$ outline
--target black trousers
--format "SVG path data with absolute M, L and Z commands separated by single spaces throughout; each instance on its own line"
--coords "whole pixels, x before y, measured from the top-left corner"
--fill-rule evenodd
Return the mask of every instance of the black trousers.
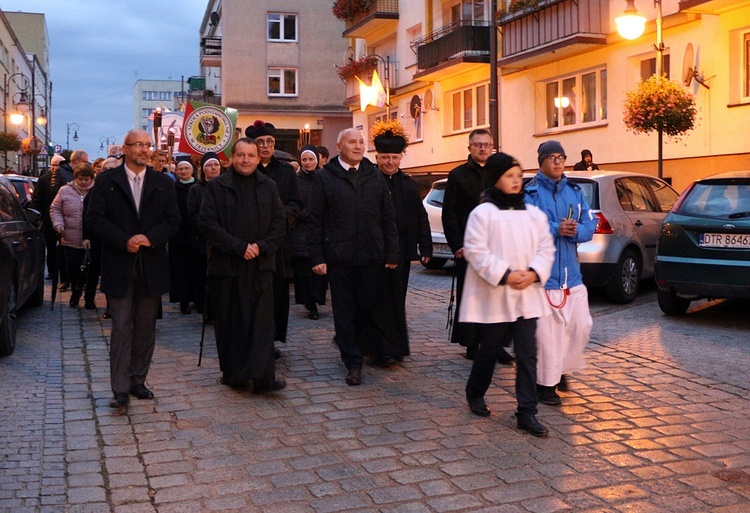
M 469 323 L 459 322 L 459 313 L 467 267 L 467 263 L 465 259 L 454 259 L 454 272 L 456 275 L 456 285 L 453 327 L 451 335 L 451 342 L 466 347 L 471 350 L 475 350 L 479 342 L 479 336 L 476 323 Z
M 384 264 L 378 264 L 359 266 L 342 266 L 329 264 L 327 268 L 327 274 L 331 292 L 332 307 L 336 337 L 336 341 L 340 349 L 341 357 L 347 369 L 361 368 L 363 364 L 363 355 L 356 343 L 358 331 L 365 325 L 364 320 L 370 316 L 377 299 L 378 283 L 384 269 Z
M 523 417 L 537 414 L 536 378 L 537 368 L 536 333 L 536 318 L 528 319 L 519 318 L 515 322 L 490 324 L 475 324 L 476 329 L 479 336 L 479 346 L 465 390 L 468 401 L 484 396 L 491 383 L 499 352 L 502 350 L 503 341 L 509 331 L 512 336 L 515 346 L 516 360 L 516 396 L 518 405 L 516 416 Z

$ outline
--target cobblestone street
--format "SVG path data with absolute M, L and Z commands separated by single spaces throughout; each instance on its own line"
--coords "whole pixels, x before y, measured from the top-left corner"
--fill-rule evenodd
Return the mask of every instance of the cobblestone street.
M 277 374 L 287 380 L 287 388 L 275 394 L 255 395 L 221 386 L 212 329 L 208 327 L 202 367 L 197 365 L 201 325 L 200 315 L 181 315 L 176 305 L 164 303 L 164 319 L 158 321 L 157 348 L 147 383 L 157 397 L 153 401 L 133 399 L 127 415 L 116 415 L 108 406 L 110 396 L 107 346 L 110 324 L 95 312 L 68 308 L 66 292 L 53 308 L 27 309 L 21 312 L 16 353 L 0 361 L 3 435 L 0 439 L 0 511 L 159 513 L 210 511 L 235 512 L 536 512 L 750 512 L 750 404 L 748 376 L 730 366 L 722 368 L 708 357 L 705 374 L 686 348 L 693 342 L 747 337 L 747 320 L 713 325 L 663 317 L 653 300 L 596 312 L 586 371 L 572 377 L 561 407 L 540 406 L 539 419 L 551 429 L 549 439 L 534 438 L 515 429 L 514 369 L 500 365 L 486 399 L 493 415 L 482 419 L 469 413 L 463 391 L 471 365 L 448 340 L 445 325 L 450 282 L 448 273 L 423 271 L 414 266 L 408 303 L 412 355 L 389 369 L 365 366 L 362 387 L 347 387 L 344 382 L 345 371 L 332 341 L 333 325 L 329 304 L 321 309 L 321 320 L 309 321 L 302 305 L 291 306 L 289 339 L 277 364 Z M 747 349 L 728 349 L 739 370 L 747 367 Z M 98 295 L 99 315 L 103 309 L 104 296 Z

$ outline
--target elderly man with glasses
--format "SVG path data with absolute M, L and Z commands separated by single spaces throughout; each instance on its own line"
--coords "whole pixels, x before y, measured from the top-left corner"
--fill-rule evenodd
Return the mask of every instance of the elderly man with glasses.
M 446 184 L 442 214 L 443 228 L 447 242 L 454 254 L 454 270 L 456 281 L 456 301 L 451 338 L 451 342 L 466 347 L 466 358 L 473 360 L 478 348 L 478 336 L 475 324 L 457 322 L 467 264 L 463 257 L 464 234 L 470 212 L 479 204 L 481 194 L 486 190 L 492 188 L 500 176 L 498 172 L 490 172 L 485 167 L 486 162 L 493 153 L 493 135 L 488 129 L 475 129 L 469 135 L 469 154 L 467 162 L 453 169 L 450 173 Z M 501 349 L 498 361 L 508 365 L 514 361 L 513 357 Z M 510 156 L 501 154 L 506 162 L 516 161 Z
M 583 354 L 592 326 L 592 320 L 589 310 L 587 289 L 583 282 L 577 255 L 577 244 L 591 240 L 598 221 L 591 211 L 578 184 L 568 181 L 564 173 L 566 157 L 563 147 L 558 141 L 550 140 L 541 144 L 538 149 L 538 161 L 540 168 L 537 174 L 526 186 L 526 202 L 538 207 L 547 215 L 550 229 L 554 239 L 556 250 L 552 273 L 545 285 L 545 291 L 552 310 L 552 314 L 538 319 L 536 332 L 537 346 L 537 393 L 539 402 L 550 405 L 561 405 L 561 400 L 555 389 L 566 391 L 568 386 L 565 375 L 581 369 L 584 364 Z

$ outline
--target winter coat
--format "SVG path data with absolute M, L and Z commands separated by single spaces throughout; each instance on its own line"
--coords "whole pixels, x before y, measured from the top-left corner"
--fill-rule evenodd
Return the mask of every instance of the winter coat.
M 291 239 L 291 256 L 294 258 L 305 258 L 309 257 L 309 247 L 308 236 L 310 235 L 311 221 L 307 207 L 311 188 L 316 171 L 314 172 L 308 172 L 300 169 L 297 173 L 298 188 L 303 207 L 298 214 L 290 235 Z
M 167 244 L 179 229 L 181 221 L 172 180 L 149 167 L 145 171 L 142 188 L 140 210 L 136 208 L 125 166 L 122 164 L 116 168 L 99 173 L 90 195 L 90 202 L 86 214 L 86 221 L 93 236 L 100 238 L 102 245 L 102 271 L 101 288 L 106 294 L 119 298 L 125 297 L 134 275 L 143 277 L 150 296 L 160 295 L 169 291 L 170 283 L 168 261 Z M 151 243 L 150 247 L 143 246 L 135 253 L 127 252 L 127 241 L 136 234 L 144 234 Z
M 445 189 L 442 212 L 442 218 L 443 230 L 448 244 L 454 253 L 461 249 L 464 239 L 464 232 L 468 218 L 472 210 L 478 205 L 482 192 L 494 186 L 499 177 L 499 173 L 490 171 L 480 166 L 469 156 L 467 162 L 453 169 L 449 174 Z
M 549 229 L 554 239 L 556 250 L 555 259 L 550 278 L 544 287 L 549 290 L 574 287 L 583 283 L 579 262 L 577 256 L 577 244 L 586 242 L 592 239 L 597 223 L 597 219 L 591 211 L 578 184 L 568 181 L 564 174 L 560 181 L 553 181 L 540 172 L 525 186 L 526 202 L 540 208 L 548 217 Z M 561 220 L 567 218 L 572 218 L 579 222 L 576 237 L 564 237 L 559 235 L 559 224 Z
M 538 208 L 528 204 L 525 210 L 504 210 L 487 201 L 472 211 L 468 219 L 463 247 L 465 258 L 468 264 L 459 313 L 459 321 L 488 324 L 514 321 L 520 317 L 527 319 L 536 318 L 549 314 L 550 309 L 543 286 L 549 277 L 555 251 L 553 239 L 548 229 L 547 216 Z M 539 277 L 539 281 L 522 290 L 517 290 L 508 285 L 500 284 L 508 271 L 533 269 Z
M 421 199 L 417 183 L 413 178 L 399 169 L 395 174 L 389 175 L 381 172 L 389 187 L 396 211 L 396 224 L 399 235 L 399 250 L 406 261 L 418 260 L 420 256 L 432 257 L 432 244 L 431 231 L 428 216 Z M 403 206 L 395 204 L 398 197 L 403 199 Z
M 189 223 L 192 234 L 195 254 L 205 256 L 207 253 L 207 243 L 200 231 L 200 208 L 205 195 L 207 180 L 201 179 L 190 187 L 187 198 L 187 219 Z
M 84 240 L 83 231 L 83 220 L 85 209 L 84 201 L 90 190 L 80 190 L 74 181 L 62 186 L 54 199 L 50 207 L 50 217 L 52 225 L 55 229 L 62 227 L 61 245 L 79 249 L 83 248 L 82 241 Z
M 311 266 L 315 266 L 324 263 L 331 265 L 359 266 L 377 264 L 398 264 L 399 258 L 398 235 L 395 223 L 395 210 L 389 194 L 388 188 L 379 171 L 369 160 L 363 159 L 360 164 L 357 185 L 353 184 L 337 158 L 333 158 L 315 175 L 308 203 L 308 210 L 312 219 L 311 230 L 309 237 Z
M 259 261 L 260 269 L 274 271 L 276 267 L 276 254 L 285 236 L 285 213 L 274 181 L 261 173 L 255 172 L 257 180 L 255 187 L 259 218 L 258 223 L 258 231 L 266 235 L 263 239 L 254 241 L 245 241 L 233 235 L 236 209 L 243 207 L 238 204 L 239 195 L 233 184 L 234 169 L 230 167 L 229 171 L 207 182 L 205 195 L 200 208 L 200 222 L 201 232 L 209 244 L 208 253 L 208 276 L 231 277 L 237 276 L 237 261 L 242 259 L 249 242 L 257 243 L 260 250 Z

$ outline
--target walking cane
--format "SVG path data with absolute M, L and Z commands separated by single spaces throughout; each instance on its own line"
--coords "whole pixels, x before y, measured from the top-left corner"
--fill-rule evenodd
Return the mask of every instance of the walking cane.
M 452 334 L 453 323 L 454 323 L 453 309 L 455 302 L 455 285 L 457 270 L 456 264 L 454 259 L 453 271 L 452 275 L 450 297 L 448 309 L 448 316 L 446 325 L 446 329 L 449 329 L 448 335 L 449 341 Z
M 204 346 L 205 333 L 207 321 L 208 313 L 208 295 L 207 284 L 204 290 L 204 301 L 203 306 L 202 325 L 202 329 L 200 342 L 199 353 L 199 358 L 197 366 L 201 366 L 203 352 Z

